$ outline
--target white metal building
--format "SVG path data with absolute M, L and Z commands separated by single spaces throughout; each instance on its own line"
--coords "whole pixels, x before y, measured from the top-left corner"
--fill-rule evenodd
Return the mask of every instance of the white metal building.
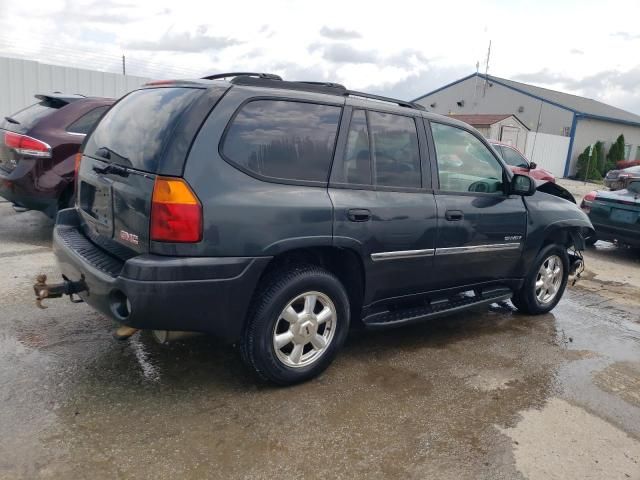
M 500 141 L 517 147 L 521 152 L 525 152 L 528 132 L 529 130 L 515 115 L 509 114 L 452 114 L 451 117 L 469 124 L 478 130 L 485 138 Z
M 525 149 L 531 159 L 558 175 L 567 176 L 575 174 L 577 157 L 587 147 L 597 141 L 604 141 L 606 151 L 620 134 L 624 135 L 627 146 L 625 154 L 628 160 L 640 159 L 640 116 L 591 99 L 492 76 L 474 73 L 420 97 L 414 101 L 423 105 L 430 111 L 447 115 L 476 114 L 513 114 L 530 130 Z M 539 158 L 542 151 L 546 152 L 544 158 Z
M 108 97 L 117 98 L 149 81 L 147 78 L 121 75 L 75 68 L 50 65 L 28 60 L 0 57 L 0 119 L 36 102 L 34 95 L 38 93 L 49 93 L 57 91 L 65 93 L 77 93 L 87 96 Z

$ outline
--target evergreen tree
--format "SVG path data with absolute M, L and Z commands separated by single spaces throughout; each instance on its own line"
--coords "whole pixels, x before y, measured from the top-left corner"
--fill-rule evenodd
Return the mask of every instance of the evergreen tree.
M 624 159 L 625 147 L 625 141 L 622 133 L 617 139 L 611 146 L 607 155 L 607 159 L 603 173 L 616 168 L 616 163 Z
M 590 146 L 585 148 L 583 153 L 579 155 L 577 163 L 577 179 L 600 180 L 603 178 L 598 165 L 597 148 L 594 147 L 591 159 L 589 159 L 589 154 Z M 586 172 L 588 165 L 589 171 Z

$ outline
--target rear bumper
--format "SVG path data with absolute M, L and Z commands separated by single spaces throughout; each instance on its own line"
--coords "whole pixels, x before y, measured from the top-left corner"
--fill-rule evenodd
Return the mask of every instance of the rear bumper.
M 64 187 L 62 178 L 52 172 L 39 178 L 38 175 L 36 165 L 37 160 L 21 160 L 15 169 L 10 172 L 0 168 L 0 196 L 16 204 L 27 208 L 46 212 L 50 216 L 54 216 L 58 206 L 58 192 Z
M 595 232 L 597 239 L 604 240 L 613 241 L 615 240 L 624 244 L 636 247 L 640 247 L 640 232 L 623 228 L 619 228 L 611 225 L 599 224 L 594 223 Z
M 206 332 L 220 337 L 229 342 L 235 342 L 240 337 L 250 301 L 260 276 L 271 257 L 249 257 L 189 258 L 160 256 L 148 254 L 140 255 L 125 261 L 112 256 L 89 241 L 79 229 L 79 218 L 75 208 L 59 212 L 54 232 L 54 249 L 60 269 L 65 277 L 73 281 L 84 278 L 88 290 L 79 294 L 84 301 L 103 314 L 119 322 L 136 328 Z

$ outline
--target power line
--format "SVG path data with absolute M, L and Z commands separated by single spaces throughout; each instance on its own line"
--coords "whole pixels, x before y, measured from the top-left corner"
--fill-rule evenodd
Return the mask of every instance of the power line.
M 4 51 L 2 55 L 43 62 L 49 64 L 103 71 L 113 73 L 122 73 L 122 54 L 78 49 L 71 49 L 62 47 L 39 44 L 28 47 L 0 34 L 0 49 Z M 162 63 L 135 58 L 130 52 L 126 54 L 126 69 L 128 74 L 156 78 L 183 77 L 198 77 L 205 73 L 190 66 L 185 66 L 172 62 Z

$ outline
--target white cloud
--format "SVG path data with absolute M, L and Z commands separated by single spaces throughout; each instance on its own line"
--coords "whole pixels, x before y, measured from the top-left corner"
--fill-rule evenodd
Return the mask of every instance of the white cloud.
M 320 9 L 306 3 L 287 0 L 232 2 L 213 2 L 156 0 L 129 4 L 110 0 L 47 0 L 26 2 L 0 2 L 0 55 L 24 56 L 42 61 L 71 64 L 91 68 L 118 69 L 121 55 L 126 54 L 129 73 L 157 77 L 191 76 L 238 70 L 272 71 L 290 78 L 333 81 L 355 88 L 412 98 L 474 71 L 476 62 L 483 64 L 488 43 L 493 40 L 489 74 L 510 78 L 543 71 L 554 79 L 553 87 L 591 96 L 640 113 L 631 74 L 640 68 L 637 52 L 640 31 L 602 21 L 602 6 L 595 2 L 542 0 L 532 3 L 494 1 L 422 2 L 399 0 L 392 2 L 353 2 L 326 0 Z M 640 1 L 620 0 L 606 4 L 611 11 L 624 11 L 625 18 L 640 18 Z M 531 77 L 539 83 L 549 79 Z

